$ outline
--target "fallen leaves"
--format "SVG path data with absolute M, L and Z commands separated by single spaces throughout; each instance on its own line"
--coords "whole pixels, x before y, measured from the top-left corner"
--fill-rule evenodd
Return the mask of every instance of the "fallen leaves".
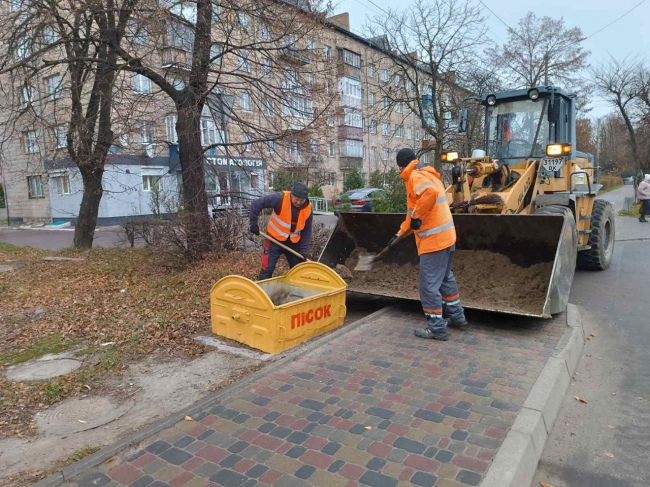
M 604 455 L 610 458 L 615 458 L 615 455 L 611 453 L 607 452 L 605 453 L 604 454 Z
M 586 400 L 577 396 L 574 396 L 574 399 L 579 402 L 586 404 L 589 403 Z
M 185 416 L 184 420 L 187 421 L 194 421 L 192 417 L 189 416 Z
M 543 487 L 553 487 L 552 484 L 540 481 L 540 486 Z

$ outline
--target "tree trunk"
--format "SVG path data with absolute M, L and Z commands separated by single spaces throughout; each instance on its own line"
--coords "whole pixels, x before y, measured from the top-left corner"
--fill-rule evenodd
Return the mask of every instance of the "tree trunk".
M 80 249 L 88 249 L 92 248 L 94 233 L 97 223 L 100 202 L 103 194 L 102 179 L 103 171 L 103 163 L 100 169 L 91 170 L 80 168 L 84 189 L 78 217 L 75 227 L 74 240 L 74 247 Z
M 204 163 L 205 159 L 200 136 L 200 130 L 201 108 L 194 103 L 187 103 L 186 106 L 178 106 L 178 112 L 177 131 L 179 143 L 183 185 L 183 202 L 185 213 L 184 223 L 187 239 L 188 254 L 194 258 L 198 258 L 213 247 L 211 237 L 210 226 L 211 222 L 209 217 L 207 196 L 205 188 L 205 170 Z

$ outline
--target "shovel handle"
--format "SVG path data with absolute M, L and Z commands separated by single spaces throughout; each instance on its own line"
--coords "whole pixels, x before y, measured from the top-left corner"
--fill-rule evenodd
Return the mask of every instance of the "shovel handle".
M 279 246 L 285 250 L 306 261 L 308 260 L 302 255 L 294 250 L 283 244 L 278 241 L 272 237 L 261 231 L 258 233 L 263 237 L 274 243 Z
M 380 253 L 375 256 L 375 260 L 379 259 L 381 257 L 387 253 L 390 249 L 390 248 L 394 246 L 409 236 L 413 233 L 412 230 L 407 230 L 407 231 L 397 237 L 390 246 L 386 246 Z

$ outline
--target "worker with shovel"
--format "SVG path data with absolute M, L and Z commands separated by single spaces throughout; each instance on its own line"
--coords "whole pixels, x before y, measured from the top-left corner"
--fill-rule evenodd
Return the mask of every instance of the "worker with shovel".
M 397 153 L 397 163 L 407 191 L 407 216 L 398 233 L 389 243 L 389 247 L 398 237 L 406 232 L 414 232 L 420 260 L 419 281 L 419 289 L 421 301 L 428 326 L 423 329 L 415 329 L 415 335 L 421 338 L 435 339 L 444 341 L 448 340 L 447 329 L 448 321 L 442 317 L 446 315 L 451 326 L 467 326 L 454 275 L 451 269 L 455 250 L 456 234 L 454 224 L 443 184 L 438 173 L 433 167 L 420 163 L 412 149 L 404 148 Z
M 311 240 L 313 218 L 311 205 L 308 198 L 308 189 L 304 183 L 296 183 L 290 191 L 279 192 L 263 196 L 254 200 L 250 208 L 250 232 L 256 235 L 260 235 L 258 220 L 261 211 L 268 208 L 273 210 L 268 222 L 267 229 L 268 236 L 263 234 L 266 238 L 262 260 L 262 266 L 259 276 L 259 280 L 271 278 L 275 269 L 277 262 L 281 255 L 285 255 L 290 268 L 307 259 Z

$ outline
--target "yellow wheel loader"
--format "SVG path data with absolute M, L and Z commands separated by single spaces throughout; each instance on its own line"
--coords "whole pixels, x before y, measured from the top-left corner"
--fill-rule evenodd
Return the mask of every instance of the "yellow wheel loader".
M 443 163 L 451 166 L 452 181 L 446 192 L 457 231 L 455 271 L 464 307 L 547 318 L 566 309 L 576 265 L 587 270 L 603 270 L 609 268 L 614 250 L 615 224 L 613 209 L 608 202 L 596 199 L 599 189 L 599 168 L 595 167 L 592 155 L 576 151 L 575 97 L 551 86 L 492 94 L 478 98 L 469 98 L 463 103 L 477 102 L 485 107 L 484 129 L 485 141 L 483 149 L 473 151 L 470 157 L 460 157 L 456 150 L 440 154 Z M 332 267 L 346 266 L 350 271 L 360 252 L 379 252 L 396 232 L 405 214 L 341 213 L 336 227 L 319 260 Z M 418 258 L 413 237 L 395 246 L 382 260 L 381 268 L 369 274 L 354 271 L 348 280 L 350 291 L 418 300 Z M 468 110 L 464 105 L 460 114 L 459 132 L 465 132 L 468 124 Z

